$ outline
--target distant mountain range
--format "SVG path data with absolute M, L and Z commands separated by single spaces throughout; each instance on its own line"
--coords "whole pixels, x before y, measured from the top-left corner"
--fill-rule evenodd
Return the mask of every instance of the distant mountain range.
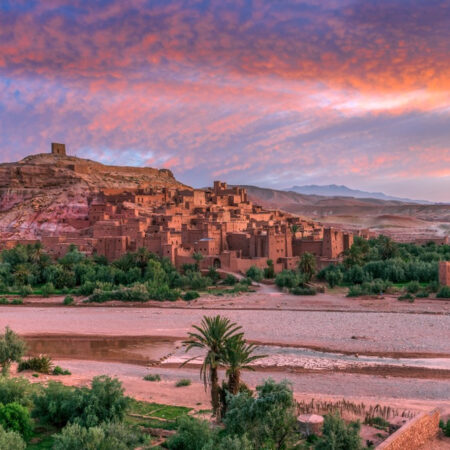
M 421 200 L 414 200 L 406 198 L 396 197 L 387 195 L 381 192 L 369 192 L 348 188 L 347 186 L 331 184 L 332 185 L 314 185 L 292 186 L 294 187 L 283 189 L 285 190 L 307 195 L 317 195 L 331 197 L 342 197 L 365 198 L 370 198 L 389 201 L 397 201 L 420 204 L 432 204 L 432 202 Z

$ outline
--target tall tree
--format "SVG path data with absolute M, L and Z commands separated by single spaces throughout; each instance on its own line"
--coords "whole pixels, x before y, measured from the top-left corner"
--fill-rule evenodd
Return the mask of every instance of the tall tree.
M 218 371 L 219 367 L 223 366 L 225 361 L 225 348 L 227 340 L 235 336 L 243 336 L 239 331 L 241 327 L 232 322 L 227 318 L 218 315 L 213 317 L 204 316 L 200 325 L 201 326 L 193 325 L 193 328 L 197 331 L 188 333 L 189 338 L 183 342 L 187 352 L 192 349 L 197 348 L 205 350 L 206 354 L 200 370 L 200 374 L 206 387 L 211 385 L 211 400 L 214 415 L 219 418 L 220 410 L 220 398 L 218 376 Z M 184 365 L 197 357 L 193 357 L 182 364 Z
M 17 362 L 20 361 L 26 350 L 26 345 L 24 341 L 15 333 L 8 327 L 6 327 L 4 335 L 0 335 L 0 360 L 1 372 L 4 377 L 8 375 L 10 366 L 13 361 Z
M 249 344 L 243 339 L 241 335 L 237 335 L 227 340 L 225 347 L 225 362 L 228 367 L 227 369 L 228 381 L 228 388 L 231 394 L 235 395 L 239 392 L 241 371 L 245 369 L 250 370 L 254 370 L 250 364 L 259 359 L 266 357 L 268 355 L 255 355 L 254 352 L 257 346 L 253 344 Z
M 314 255 L 310 253 L 306 252 L 301 256 L 301 258 L 299 262 L 299 269 L 304 275 L 307 282 L 309 282 L 314 274 L 316 270 L 316 259 Z

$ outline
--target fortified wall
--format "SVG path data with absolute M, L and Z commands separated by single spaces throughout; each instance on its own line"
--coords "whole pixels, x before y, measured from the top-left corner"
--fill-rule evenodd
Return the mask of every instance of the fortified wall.
M 445 286 L 450 286 L 450 261 L 441 261 L 439 264 L 439 283 Z
M 438 410 L 433 410 L 433 411 L 419 415 L 408 422 L 395 432 L 379 445 L 376 448 L 376 450 L 417 450 L 424 447 L 423 446 L 437 435 L 439 431 L 439 419 L 440 415 Z

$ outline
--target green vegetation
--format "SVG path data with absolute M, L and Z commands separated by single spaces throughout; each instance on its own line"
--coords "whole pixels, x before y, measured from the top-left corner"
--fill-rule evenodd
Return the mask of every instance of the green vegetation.
M 71 373 L 69 370 L 61 368 L 61 367 L 57 365 L 57 366 L 54 367 L 51 373 L 53 374 L 51 375 L 71 375 Z
M 8 375 L 10 366 L 12 362 L 19 362 L 24 354 L 26 349 L 26 345 L 24 341 L 8 327 L 6 327 L 4 335 L 0 335 L 0 360 L 1 372 L 3 376 Z
M 146 375 L 142 378 L 146 381 L 157 382 L 161 381 L 161 378 L 159 374 L 149 374 L 147 375 Z
M 450 437 L 450 420 L 449 418 L 445 424 L 444 421 L 441 420 L 439 424 L 439 425 L 443 432 L 446 437 Z
M 436 296 L 438 298 L 450 298 L 450 286 L 443 286 L 438 292 Z
M 210 269 L 209 276 L 203 276 L 199 271 L 199 263 L 203 257 L 199 254 L 192 255 L 197 264 L 185 265 L 181 274 L 166 258 L 161 258 L 142 248 L 133 253 L 128 253 L 110 263 L 104 257 L 98 256 L 87 257 L 72 246 L 65 256 L 56 261 L 49 256 L 39 244 L 25 246 L 19 245 L 12 249 L 0 253 L 0 293 L 20 295 L 22 298 L 32 294 L 39 294 L 47 297 L 53 294 L 66 294 L 64 305 L 72 304 L 73 295 L 87 296 L 89 302 L 103 302 L 112 300 L 144 302 L 150 300 L 173 301 L 181 297 L 181 290 L 203 290 L 217 282 L 220 277 L 214 268 Z M 3 299 L 0 303 L 7 303 Z
M 204 316 L 200 326 L 193 325 L 195 332 L 188 332 L 189 338 L 183 344 L 187 351 L 198 348 L 206 351 L 206 355 L 200 370 L 200 376 L 202 377 L 205 387 L 209 384 L 211 387 L 211 397 L 213 412 L 214 415 L 220 415 L 220 398 L 218 374 L 218 369 L 223 365 L 224 361 L 225 346 L 227 341 L 234 336 L 243 335 L 238 331 L 242 328 L 233 323 L 228 319 L 218 315 L 214 317 Z M 192 359 L 188 359 L 184 364 L 186 364 Z
M 397 243 L 384 236 L 380 236 L 374 239 L 367 240 L 357 237 L 351 248 L 344 253 L 344 259 L 342 264 L 330 265 L 320 271 L 317 275 L 318 279 L 327 282 L 330 288 L 338 285 L 349 286 L 349 296 L 381 294 L 391 289 L 395 286 L 403 286 L 406 293 L 413 294 L 421 293 L 419 297 L 424 297 L 426 292 L 435 292 L 439 291 L 438 276 L 438 261 L 443 260 L 450 260 L 450 245 L 443 245 L 439 246 L 433 243 L 421 245 L 402 243 Z M 450 297 L 450 288 L 448 293 Z
M 190 301 L 198 298 L 200 295 L 198 292 L 194 291 L 187 291 L 183 296 L 183 300 L 188 301 Z
M 51 357 L 45 355 L 41 355 L 37 357 L 32 357 L 21 361 L 18 366 L 18 372 L 29 370 L 36 372 L 45 374 L 49 374 L 52 370 L 53 363 Z
M 264 278 L 264 271 L 256 266 L 251 266 L 247 271 L 245 276 L 254 281 L 259 282 Z
M 66 306 L 72 305 L 74 302 L 74 298 L 72 296 L 68 295 L 64 298 L 63 303 Z
M 177 387 L 185 387 L 190 386 L 192 382 L 191 381 L 190 379 L 181 379 L 177 381 L 175 385 Z
M 0 448 L 3 450 L 24 450 L 26 447 L 26 443 L 22 438 L 20 434 L 14 431 L 7 431 L 0 425 Z

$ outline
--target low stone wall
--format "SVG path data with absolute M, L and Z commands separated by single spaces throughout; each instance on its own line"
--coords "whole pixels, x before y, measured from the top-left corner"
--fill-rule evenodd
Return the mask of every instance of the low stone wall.
M 439 429 L 439 411 L 436 409 L 427 413 L 423 413 L 409 421 L 378 446 L 375 448 L 378 450 L 414 450 L 419 448 L 428 441 L 435 437 L 438 433 Z

